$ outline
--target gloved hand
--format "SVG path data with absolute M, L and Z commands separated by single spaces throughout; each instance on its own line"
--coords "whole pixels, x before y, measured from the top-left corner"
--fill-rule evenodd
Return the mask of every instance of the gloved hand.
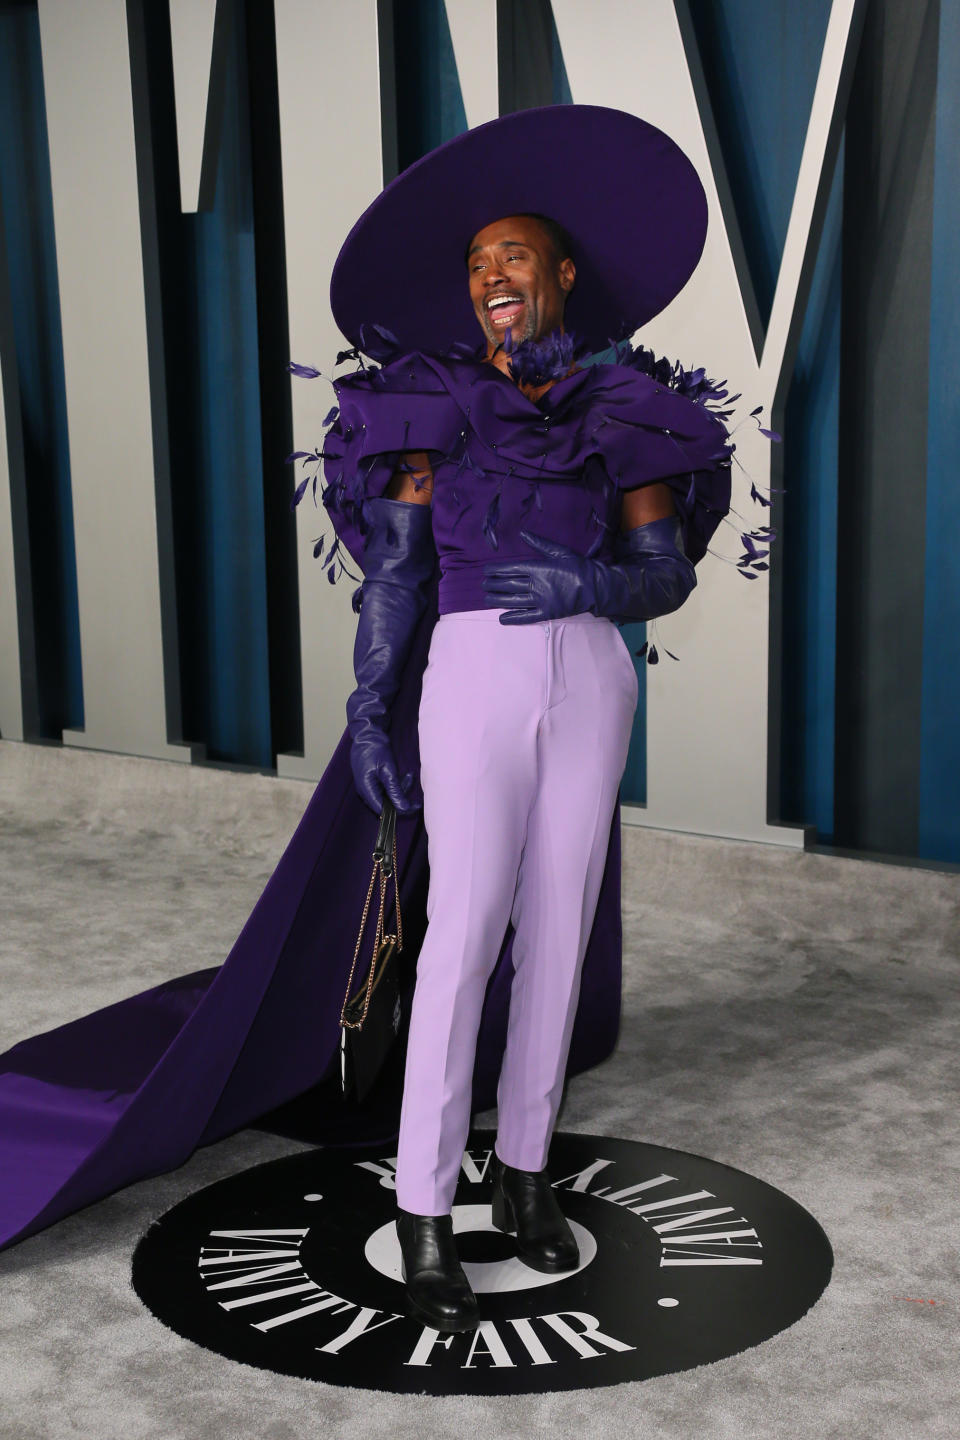
M 517 561 L 490 562 L 483 569 L 487 608 L 505 607 L 506 613 L 499 617 L 501 624 L 525 624 L 589 611 L 620 623 L 652 619 L 679 609 L 697 583 L 694 568 L 684 553 L 679 517 L 667 516 L 616 534 L 613 563 L 591 559 L 568 547 L 532 532 L 521 531 L 521 537 L 546 557 Z
M 365 502 L 363 514 L 370 526 L 366 539 L 361 604 L 353 657 L 357 687 L 346 702 L 347 721 L 352 740 L 350 761 L 356 789 L 366 804 L 379 816 L 386 793 L 399 814 L 411 814 L 422 806 L 422 797 L 408 772 L 401 783 L 389 737 L 390 707 L 397 694 L 417 624 L 426 606 L 428 585 L 436 562 L 430 505 L 379 497 Z

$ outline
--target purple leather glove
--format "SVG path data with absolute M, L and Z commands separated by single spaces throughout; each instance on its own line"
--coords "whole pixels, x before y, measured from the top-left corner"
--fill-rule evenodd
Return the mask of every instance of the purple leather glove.
M 390 707 L 396 696 L 416 628 L 426 606 L 428 585 L 437 559 L 429 505 L 377 497 L 364 503 L 364 516 L 370 525 L 365 544 L 361 605 L 353 656 L 357 687 L 346 702 L 347 723 L 352 739 L 350 761 L 356 789 L 367 805 L 379 816 L 387 794 L 399 814 L 410 814 L 422 807 L 422 795 L 409 772 L 401 782 L 389 737 Z
M 499 617 L 500 624 L 525 624 L 587 612 L 609 617 L 617 623 L 652 619 L 679 609 L 697 583 L 694 568 L 684 554 L 679 517 L 668 516 L 616 534 L 613 563 L 588 558 L 573 549 L 529 531 L 520 531 L 522 538 L 541 552 L 544 558 L 516 561 L 491 562 L 483 567 L 487 608 L 505 607 L 506 613 Z

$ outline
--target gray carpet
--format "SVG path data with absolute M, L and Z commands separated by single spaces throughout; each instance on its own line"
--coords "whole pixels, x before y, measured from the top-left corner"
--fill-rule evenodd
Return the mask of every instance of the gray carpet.
M 7 1440 L 102 1436 L 106 1440 L 203 1440 L 460 1436 L 725 1437 L 958 1437 L 958 1098 L 960 1040 L 960 877 L 954 874 L 624 827 L 625 1014 L 618 1050 L 606 1064 L 572 1083 L 560 1124 L 565 1129 L 625 1136 L 704 1154 L 757 1175 L 792 1195 L 819 1219 L 834 1246 L 837 1270 L 823 1298 L 797 1325 L 762 1345 L 717 1365 L 637 1384 L 529 1398 L 431 1400 L 337 1389 L 242 1367 L 177 1337 L 145 1311 L 129 1285 L 130 1254 L 148 1222 L 195 1189 L 251 1165 L 304 1147 L 248 1130 L 197 1154 L 179 1171 L 129 1188 L 0 1255 L 0 1436 Z M 171 976 L 218 962 L 228 951 L 304 809 L 311 790 L 299 782 L 101 754 L 0 742 L 0 851 L 3 868 L 0 1048 Z

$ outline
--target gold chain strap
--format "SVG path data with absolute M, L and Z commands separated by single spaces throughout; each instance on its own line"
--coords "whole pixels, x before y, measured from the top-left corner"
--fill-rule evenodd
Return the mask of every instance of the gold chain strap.
M 381 946 L 386 940 L 395 940 L 398 951 L 402 949 L 402 928 L 397 870 L 396 834 L 394 829 L 392 837 L 392 873 L 394 882 L 397 923 L 397 935 L 383 933 L 385 915 L 387 879 L 380 854 L 375 856 L 372 873 L 364 905 L 360 928 L 349 975 L 340 1018 L 340 1028 L 361 1029 L 367 1017 L 374 985 L 376 965 Z M 352 986 L 374 886 L 379 871 L 380 884 L 379 911 L 375 929 L 373 951 L 366 982 L 363 1013 L 358 1021 L 351 1021 L 346 1018 L 346 1009 L 351 997 Z

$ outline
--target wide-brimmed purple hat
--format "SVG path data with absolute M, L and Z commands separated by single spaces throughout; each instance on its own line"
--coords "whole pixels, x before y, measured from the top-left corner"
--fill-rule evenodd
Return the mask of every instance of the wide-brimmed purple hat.
M 708 202 L 693 163 L 672 139 L 649 122 L 610 107 L 557 105 L 514 113 L 470 130 L 427 154 L 389 184 L 360 217 L 341 248 L 331 279 L 331 305 L 338 327 L 355 344 L 361 343 L 361 327 L 377 324 L 393 332 L 403 349 L 445 351 L 455 342 L 479 344 L 483 337 L 469 298 L 465 252 L 471 238 L 488 224 L 512 214 L 541 213 L 561 223 L 571 235 L 578 278 L 566 306 L 565 325 L 595 351 L 629 335 L 663 309 L 684 286 L 699 261 L 706 235 Z

